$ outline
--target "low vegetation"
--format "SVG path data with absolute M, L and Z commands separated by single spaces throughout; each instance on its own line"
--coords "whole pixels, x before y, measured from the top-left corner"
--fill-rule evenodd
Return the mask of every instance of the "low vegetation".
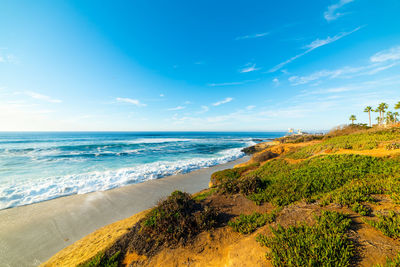
M 369 127 L 364 124 L 350 124 L 348 125 L 342 125 L 335 127 L 326 134 L 325 133 L 324 139 L 326 139 L 339 136 L 347 135 L 355 133 L 364 131 L 369 129 L 372 127 Z
M 388 150 L 395 150 L 400 149 L 400 142 L 392 142 L 394 143 L 390 143 L 385 146 L 385 149 Z
M 375 267 L 399 267 L 400 265 L 400 252 L 396 257 L 392 258 L 387 258 L 386 263 L 383 265 L 379 264 L 374 266 Z
M 265 202 L 270 202 L 278 206 L 285 206 L 302 199 L 311 202 L 321 199 L 321 204 L 337 203 L 351 208 L 362 215 L 370 215 L 371 209 L 363 203 L 368 202 L 374 202 L 373 194 L 387 193 L 395 199 L 399 194 L 400 180 L 397 175 L 400 171 L 400 161 L 396 159 L 387 159 L 361 155 L 344 154 L 342 155 L 326 155 L 317 157 L 295 164 L 290 164 L 282 159 L 268 161 L 258 169 L 251 171 L 242 176 L 231 176 L 223 177 L 222 172 L 219 178 L 220 182 L 218 188 L 219 192 L 226 193 L 243 193 L 258 204 Z
M 388 130 L 377 130 L 363 131 L 354 133 L 347 135 L 339 135 L 331 137 L 326 138 L 320 143 L 300 148 L 298 150 L 288 153 L 287 157 L 293 159 L 305 159 L 312 156 L 322 152 L 334 152 L 340 149 L 363 150 L 368 150 L 378 148 L 380 144 L 389 141 L 400 139 L 400 128 L 392 128 Z
M 234 231 L 244 234 L 248 234 L 253 232 L 258 228 L 265 225 L 266 224 L 275 221 L 276 215 L 275 211 L 270 214 L 263 214 L 256 212 L 253 213 L 249 215 L 247 215 L 242 214 L 237 218 L 229 222 L 228 225 L 231 226 Z
M 316 157 L 306 161 L 296 164 L 282 164 L 278 161 L 265 164 L 258 170 L 249 174 L 260 179 L 266 186 L 260 193 L 256 193 L 248 196 L 257 203 L 266 202 L 271 202 L 276 205 L 280 206 L 289 204 L 302 199 L 309 201 L 313 201 L 319 198 L 324 194 L 332 192 L 329 202 L 337 201 L 341 204 L 350 206 L 357 202 L 367 201 L 371 200 L 370 195 L 383 192 L 381 191 L 391 189 L 379 187 L 374 181 L 378 178 L 388 180 L 387 186 L 392 182 L 394 175 L 400 171 L 400 166 L 399 161 L 390 159 L 382 159 L 373 157 L 349 154 L 351 155 L 331 155 Z M 367 189 L 362 186 L 368 184 Z M 364 177 L 370 177 L 367 181 Z
M 387 215 L 377 214 L 378 220 L 374 221 L 375 220 L 365 220 L 366 222 L 375 228 L 379 230 L 385 235 L 389 237 L 397 239 L 400 238 L 400 214 L 396 213 L 392 211 L 388 211 L 390 212 Z
M 217 172 L 212 175 L 211 179 L 218 192 L 224 194 L 230 194 L 241 193 L 247 195 L 258 192 L 263 186 L 261 180 L 257 178 L 247 178 L 244 174 L 252 170 L 256 169 L 260 164 L 256 163 L 244 167 L 229 169 Z
M 119 251 L 108 257 L 106 256 L 104 252 L 101 252 L 99 253 L 89 261 L 85 263 L 78 265 L 78 267 L 117 267 L 119 262 L 120 251 L 119 253 Z
M 199 201 L 203 200 L 212 195 L 216 192 L 216 188 L 213 188 L 209 189 L 202 193 L 198 194 L 193 197 L 193 200 L 198 201 Z
M 251 170 L 258 168 L 259 164 L 260 163 L 255 163 L 246 166 L 237 168 L 229 169 L 218 171 L 212 174 L 211 177 L 211 183 L 214 185 L 218 185 L 222 183 L 225 183 L 232 180 L 232 181 L 237 179 L 241 177 L 242 175 L 243 174 Z
M 307 142 L 315 140 L 322 140 L 324 137 L 324 135 L 320 134 L 308 134 L 304 135 L 290 135 L 274 139 L 276 140 L 274 141 L 278 141 L 281 143 L 300 143 Z
M 346 233 L 350 226 L 351 222 L 347 215 L 341 213 L 325 211 L 321 215 L 317 217 L 315 225 L 311 226 L 303 224 L 286 228 L 279 225 L 277 228 L 271 228 L 273 236 L 258 235 L 257 240 L 261 245 L 269 248 L 270 252 L 266 255 L 271 261 L 274 266 L 349 266 L 354 253 L 354 244 L 348 237 Z
M 193 199 L 190 194 L 179 191 L 175 191 L 164 201 L 160 202 L 158 206 L 151 210 L 142 223 L 141 234 L 146 235 L 157 243 L 161 243 L 169 245 L 174 245 L 181 241 L 185 242 L 187 240 L 198 234 L 199 232 L 213 228 L 217 223 L 217 212 L 213 209 L 202 205 L 194 200 Z

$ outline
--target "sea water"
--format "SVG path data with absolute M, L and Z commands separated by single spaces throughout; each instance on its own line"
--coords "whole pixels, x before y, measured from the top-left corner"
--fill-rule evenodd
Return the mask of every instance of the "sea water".
M 27 133 L 9 133 L 0 133 L 0 209 L 30 204 L 63 196 L 106 190 L 130 184 L 138 183 L 179 173 L 186 173 L 194 170 L 232 161 L 244 156 L 240 149 L 254 144 L 258 141 L 279 137 L 285 134 L 280 132 L 257 133 L 167 132 L 87 132 Z

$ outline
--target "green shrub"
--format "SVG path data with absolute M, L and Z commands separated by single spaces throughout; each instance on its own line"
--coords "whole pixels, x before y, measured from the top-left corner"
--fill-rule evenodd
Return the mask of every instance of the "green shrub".
M 355 202 L 352 206 L 351 208 L 353 211 L 358 213 L 363 216 L 366 216 L 371 214 L 372 210 L 371 208 L 365 205 L 358 203 L 360 202 Z
M 107 257 L 105 253 L 103 252 L 98 253 L 98 254 L 88 261 L 82 264 L 79 264 L 78 267 L 117 267 L 118 265 L 118 259 L 120 255 L 120 253 L 119 251 L 110 256 L 111 257 Z
M 259 165 L 259 163 L 255 163 L 242 167 L 241 167 L 230 169 L 223 170 L 215 172 L 211 175 L 211 181 L 214 186 L 217 186 L 222 183 L 226 183 L 226 182 L 235 180 L 241 177 L 242 174 L 250 170 L 256 169 Z
M 400 204 L 400 194 L 396 192 L 393 192 L 390 196 L 394 202 L 394 203 L 399 204 Z
M 213 209 L 203 208 L 202 206 L 192 199 L 191 195 L 180 191 L 175 191 L 164 201 L 159 203 L 157 207 L 153 208 L 146 217 L 143 223 L 143 227 L 142 231 L 153 237 L 161 242 L 176 243 L 181 240 L 185 240 L 197 234 L 201 231 L 211 229 L 216 223 L 216 213 Z
M 279 156 L 279 154 L 275 153 L 272 152 L 268 150 L 264 150 L 264 151 L 259 152 L 253 155 L 252 157 L 252 161 L 258 163 L 264 162 L 270 159 L 275 158 Z
M 341 213 L 326 211 L 316 218 L 317 222 L 312 227 L 304 224 L 285 228 L 279 225 L 276 229 L 271 227 L 273 236 L 269 237 L 264 235 L 259 235 L 256 240 L 262 245 L 271 249 L 267 254 L 267 258 L 271 260 L 274 266 L 349 266 L 351 258 L 354 254 L 354 246 L 352 242 L 345 233 L 352 222 L 347 216 Z
M 257 212 L 255 212 L 249 215 L 240 214 L 240 216 L 234 220 L 229 222 L 228 225 L 232 227 L 234 231 L 239 232 L 243 234 L 248 234 L 253 232 L 258 228 L 265 225 L 266 223 L 270 223 L 274 221 L 275 221 L 276 215 L 273 211 L 271 214 L 261 214 Z
M 390 212 L 386 215 L 379 214 L 377 215 L 378 219 L 377 221 L 369 220 L 365 220 L 366 222 L 375 228 L 379 230 L 385 235 L 395 239 L 400 238 L 400 214 L 396 213 L 392 211 L 388 211 Z
M 338 126 L 329 131 L 326 135 L 325 133 L 325 138 L 329 138 L 339 136 L 353 134 L 353 133 L 365 131 L 366 130 L 371 128 L 363 124 L 351 124 L 349 125 L 344 125 Z
M 377 178 L 373 176 L 371 177 L 364 177 L 364 179 L 352 180 L 341 187 L 329 193 L 322 197 L 321 204 L 324 205 L 330 203 L 335 203 L 347 206 L 356 212 L 363 216 L 370 215 L 372 211 L 368 206 L 361 204 L 363 202 L 375 202 L 375 199 L 371 196 L 374 194 L 381 194 L 386 191 L 385 187 L 385 183 L 383 178 Z
M 263 186 L 262 180 L 255 176 L 251 177 L 246 175 L 242 176 L 244 173 L 256 168 L 260 165 L 258 164 L 253 164 L 244 167 L 224 170 L 213 174 L 212 179 L 214 186 L 216 183 L 217 192 L 225 194 L 230 194 L 241 193 L 246 195 L 258 192 Z
M 307 142 L 315 140 L 320 140 L 324 138 L 324 135 L 318 134 L 307 134 L 305 135 L 290 135 L 274 139 L 274 141 L 278 141 L 281 143 L 298 143 Z

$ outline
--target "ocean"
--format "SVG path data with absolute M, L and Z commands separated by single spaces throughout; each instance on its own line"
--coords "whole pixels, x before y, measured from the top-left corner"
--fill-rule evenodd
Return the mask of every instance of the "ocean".
M 54 132 L 50 133 L 40 132 L 2 132 L 0 136 L 0 209 L 8 208 L 35 203 L 64 196 L 106 190 L 153 179 L 157 179 L 179 173 L 187 173 L 197 169 L 204 168 L 232 161 L 245 156 L 241 149 L 260 141 L 283 136 L 283 132 L 173 132 Z

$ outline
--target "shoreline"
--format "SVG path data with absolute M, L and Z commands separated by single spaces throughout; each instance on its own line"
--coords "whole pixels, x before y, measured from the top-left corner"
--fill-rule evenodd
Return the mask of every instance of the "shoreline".
M 123 219 L 154 206 L 160 198 L 168 196 L 172 191 L 177 190 L 185 191 L 192 194 L 207 188 L 212 173 L 220 170 L 229 168 L 249 160 L 248 155 L 237 160 L 183 174 L 179 174 L 113 189 L 110 190 L 67 196 L 28 205 L 0 210 L 0 262 L 14 266 L 36 266 L 44 262 L 57 252 L 94 231 L 106 225 Z

